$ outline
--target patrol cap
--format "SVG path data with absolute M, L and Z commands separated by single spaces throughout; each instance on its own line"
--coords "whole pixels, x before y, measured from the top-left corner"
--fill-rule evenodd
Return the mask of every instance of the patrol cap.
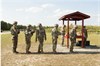
M 40 24 L 39 22 L 38 26 L 42 26 L 41 22 Z
M 60 25 L 56 24 L 55 23 L 55 27 L 58 27 Z
M 31 27 L 30 23 L 28 26 L 29 27 Z
M 66 25 L 63 25 L 63 27 L 66 27 Z
M 17 21 L 14 21 L 13 25 L 17 24 Z
M 86 28 L 86 26 L 82 26 L 85 28 Z

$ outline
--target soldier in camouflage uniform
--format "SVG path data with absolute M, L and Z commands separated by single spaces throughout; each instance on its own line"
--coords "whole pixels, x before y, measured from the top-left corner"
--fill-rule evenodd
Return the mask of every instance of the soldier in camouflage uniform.
M 70 48 L 70 52 L 73 52 L 73 48 L 75 43 L 76 43 L 76 36 L 77 36 L 76 32 L 77 26 L 74 26 L 74 27 L 71 31 L 69 35 L 70 35 L 70 39 L 71 43 Z
M 20 32 L 17 28 L 17 24 L 16 20 L 13 24 L 13 25 L 10 30 L 13 37 L 12 36 L 13 48 L 13 53 L 19 53 L 15 50 L 17 49 L 18 39 L 18 35 Z
M 38 53 L 43 53 L 43 46 L 44 38 L 46 41 L 46 33 L 44 27 L 43 29 L 41 22 L 38 26 L 38 29 L 36 31 L 36 43 L 38 38 L 39 44 L 38 49 Z
M 61 35 L 62 40 L 62 44 L 61 42 L 62 46 L 64 45 L 64 41 L 65 33 L 65 28 L 66 26 L 64 24 L 61 30 L 61 33 L 62 37 Z
M 32 30 L 32 26 L 30 25 L 29 24 L 25 32 L 25 34 L 26 46 L 26 53 L 32 53 L 29 51 L 31 44 L 31 38 L 33 34 L 33 33 L 36 31 Z
M 85 46 L 86 44 L 86 43 L 88 36 L 87 30 L 85 26 L 84 25 L 83 31 L 84 43 Z
M 53 48 L 53 52 L 56 53 L 57 41 L 59 35 L 61 34 L 58 30 L 58 24 L 55 24 L 55 26 L 52 30 L 52 38 Z

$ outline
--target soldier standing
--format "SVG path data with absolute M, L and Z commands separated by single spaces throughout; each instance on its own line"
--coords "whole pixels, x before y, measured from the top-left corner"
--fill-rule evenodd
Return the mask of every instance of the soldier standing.
M 52 38 L 53 48 L 53 52 L 56 53 L 57 41 L 58 37 L 60 34 L 60 32 L 58 30 L 58 24 L 55 24 L 55 26 L 52 30 Z
M 66 26 L 64 24 L 61 30 L 61 34 L 62 36 L 61 35 L 62 41 L 62 43 L 61 43 L 63 47 L 64 43 L 64 39 L 65 33 L 65 28 Z
M 13 37 L 12 36 L 13 48 L 13 53 L 19 53 L 15 50 L 17 49 L 18 39 L 18 35 L 20 32 L 17 28 L 17 22 L 16 20 L 13 24 L 13 25 L 10 30 Z
M 36 31 L 32 30 L 32 26 L 30 25 L 29 24 L 25 32 L 25 34 L 26 46 L 26 53 L 32 53 L 29 51 L 31 44 L 31 38 L 33 34 L 33 33 Z
M 38 38 L 39 44 L 38 49 L 38 53 L 43 53 L 43 46 L 44 38 L 46 41 L 46 32 L 44 28 L 43 29 L 41 22 L 38 26 L 38 29 L 36 31 L 36 43 Z
M 76 43 L 76 38 L 77 34 L 76 33 L 77 26 L 73 26 L 75 27 L 71 30 L 70 35 L 70 39 L 71 43 L 70 48 L 70 52 L 73 52 L 73 48 L 75 43 Z
M 86 43 L 88 36 L 87 30 L 85 26 L 84 25 L 83 31 L 84 43 L 86 46 Z

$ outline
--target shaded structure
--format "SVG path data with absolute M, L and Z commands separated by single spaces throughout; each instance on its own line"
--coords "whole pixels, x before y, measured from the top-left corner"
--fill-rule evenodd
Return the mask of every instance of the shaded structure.
M 83 49 L 85 47 L 84 43 L 83 30 L 84 23 L 84 19 L 90 18 L 90 16 L 85 14 L 78 11 L 77 12 L 71 13 L 63 16 L 58 20 L 62 20 L 63 21 L 63 25 L 64 25 L 64 21 L 67 21 L 67 37 L 66 35 L 67 41 L 67 49 L 69 46 L 69 21 L 75 21 L 75 25 L 77 25 L 77 21 L 80 21 L 81 19 L 82 23 L 82 36 L 80 36 L 78 37 L 82 38 L 82 47 Z

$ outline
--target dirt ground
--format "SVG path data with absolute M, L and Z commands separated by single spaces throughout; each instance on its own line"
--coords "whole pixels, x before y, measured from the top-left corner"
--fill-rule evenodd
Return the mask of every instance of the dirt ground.
M 18 47 L 19 54 L 16 54 L 12 53 L 12 47 L 8 45 L 6 46 L 8 47 L 1 47 L 2 51 L 1 49 L 2 53 L 1 51 L 1 66 L 100 66 L 100 48 L 93 48 L 95 49 L 91 48 L 93 49 L 89 48 L 85 49 L 86 48 L 77 48 L 77 47 L 73 50 L 75 51 L 74 53 L 70 53 L 68 48 L 64 47 L 63 47 L 60 45 L 57 46 L 57 52 L 59 52 L 55 54 L 53 53 L 52 52 L 52 44 L 45 44 L 44 47 L 44 53 L 42 54 L 38 54 L 37 52 L 38 44 L 32 44 L 30 51 L 33 53 L 29 54 L 25 54 L 25 44 L 19 44 Z

